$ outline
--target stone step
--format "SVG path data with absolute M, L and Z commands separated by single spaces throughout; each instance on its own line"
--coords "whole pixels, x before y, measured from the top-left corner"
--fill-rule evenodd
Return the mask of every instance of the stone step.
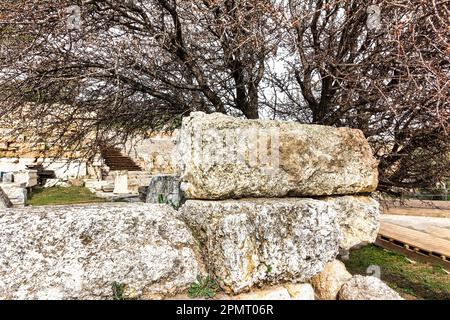
M 121 150 L 117 148 L 111 147 L 105 147 L 101 152 L 102 156 L 104 159 L 107 166 L 113 171 L 142 171 L 142 168 L 135 163 L 131 158 L 126 155 L 122 154 Z

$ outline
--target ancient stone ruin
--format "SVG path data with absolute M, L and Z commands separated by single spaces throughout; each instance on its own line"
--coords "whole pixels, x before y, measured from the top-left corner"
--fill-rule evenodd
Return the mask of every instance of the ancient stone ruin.
M 199 275 L 209 275 L 217 281 L 222 291 L 215 298 L 227 299 L 401 299 L 398 295 L 377 278 L 350 275 L 338 258 L 353 247 L 375 241 L 379 226 L 379 204 L 369 195 L 377 188 L 377 163 L 363 134 L 358 130 L 299 124 L 287 122 L 238 119 L 218 114 L 195 113 L 183 120 L 173 158 L 174 175 L 155 176 L 151 181 L 146 204 L 106 204 L 66 207 L 5 209 L 0 212 L 0 275 L 0 298 L 49 299 L 110 299 L 112 284 L 122 284 L 125 298 L 152 299 L 186 298 L 186 292 Z

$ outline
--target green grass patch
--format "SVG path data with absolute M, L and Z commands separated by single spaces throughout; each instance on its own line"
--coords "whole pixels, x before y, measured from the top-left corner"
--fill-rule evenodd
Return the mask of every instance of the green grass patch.
M 213 278 L 209 276 L 203 277 L 199 275 L 196 282 L 192 283 L 188 291 L 188 296 L 191 298 L 205 298 L 210 299 L 214 297 L 219 289 L 219 285 L 218 284 Z
M 123 296 L 125 289 L 125 284 L 117 282 L 114 282 L 112 285 L 113 296 L 113 300 L 125 300 Z
M 435 266 L 419 262 L 413 263 L 408 260 L 405 256 L 380 248 L 374 245 L 370 245 L 361 249 L 352 251 L 349 260 L 345 262 L 347 268 L 350 273 L 355 274 L 367 275 L 367 268 L 372 265 L 378 265 L 381 269 L 381 279 L 405 297 L 412 296 L 412 298 L 423 299 L 450 300 L 450 277 L 443 268 L 439 266 Z
M 90 203 L 94 203 L 105 202 L 105 199 L 99 198 L 87 188 L 71 186 L 71 187 L 38 188 L 32 192 L 31 197 L 27 200 L 27 205 L 33 206 L 52 205 L 79 204 Z

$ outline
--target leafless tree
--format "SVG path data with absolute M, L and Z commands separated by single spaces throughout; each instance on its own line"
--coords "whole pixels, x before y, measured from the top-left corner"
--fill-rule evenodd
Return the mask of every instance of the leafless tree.
M 220 0 L 188 1 L 158 0 L 100 1 L 5 1 L 0 4 L 2 36 L 1 67 L 4 73 L 0 79 L 1 116 L 14 115 L 16 129 L 38 131 L 40 137 L 58 137 L 53 143 L 71 140 L 76 144 L 95 131 L 94 143 L 110 138 L 111 134 L 123 137 L 129 134 L 160 127 L 191 111 L 219 112 L 258 119 L 258 90 L 265 71 L 265 61 L 274 53 L 280 38 L 276 21 L 278 12 L 270 1 L 250 0 L 242 1 Z
M 424 187 L 434 187 L 436 183 L 450 177 L 450 116 L 449 93 L 450 74 L 449 1 L 426 0 L 378 1 L 344 1 L 321 0 L 315 1 L 289 0 L 286 7 L 285 28 L 289 36 L 284 48 L 285 72 L 272 72 L 269 81 L 277 93 L 269 96 L 267 105 L 277 117 L 291 117 L 300 121 L 335 126 L 347 126 L 361 129 L 369 139 L 380 162 L 381 189 Z M 380 13 L 379 20 L 369 16 L 374 9 Z
M 346 0 L 134 0 L 42 1 L 4 0 L 0 4 L 0 120 L 20 132 L 33 132 L 42 143 L 68 149 L 84 149 L 91 153 L 101 142 L 126 138 L 130 135 L 177 124 L 181 117 L 192 111 L 218 112 L 249 118 L 263 116 L 336 126 L 347 126 L 361 129 L 369 139 L 380 162 L 381 189 L 427 187 L 450 177 L 449 36 L 449 1 L 441 0 Z

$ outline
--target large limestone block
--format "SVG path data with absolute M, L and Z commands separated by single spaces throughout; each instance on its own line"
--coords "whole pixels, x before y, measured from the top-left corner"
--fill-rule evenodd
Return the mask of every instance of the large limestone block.
M 26 204 L 28 192 L 25 186 L 25 184 L 13 183 L 2 183 L 0 185 L 4 192 L 7 196 L 12 204 L 16 207 L 22 207 Z
M 169 206 L 145 204 L 100 204 L 102 205 L 45 207 L 0 210 L 0 299 L 109 299 L 113 297 L 112 285 L 116 283 L 125 289 L 124 298 L 157 298 L 184 292 L 203 270 L 198 258 L 198 248 L 192 235 L 184 223 L 175 217 L 176 213 Z
M 319 300 L 336 300 L 339 292 L 344 283 L 345 283 L 351 279 L 352 275 L 346 270 L 345 265 L 340 261 L 336 260 L 327 264 L 322 272 L 315 276 L 311 279 L 311 283 Z
M 196 111 L 183 120 L 177 147 L 180 174 L 183 182 L 182 187 L 188 199 L 228 199 L 233 198 L 338 195 L 372 192 L 376 189 L 378 177 L 377 162 L 373 157 L 371 148 L 361 131 L 353 129 L 300 124 L 293 122 L 258 120 L 243 120 L 216 113 L 208 115 Z
M 378 201 L 370 197 L 358 196 L 344 196 L 342 197 L 330 197 L 325 199 L 337 212 L 339 226 L 342 233 L 342 238 L 340 244 L 341 249 L 346 250 L 361 244 L 371 243 L 375 242 L 378 234 L 380 223 L 380 210 Z
M 340 234 L 336 218 L 336 212 L 327 202 L 313 199 L 285 198 L 287 199 L 248 199 L 221 201 L 188 200 L 180 210 L 181 215 L 191 227 L 198 241 L 203 244 L 205 259 L 210 273 L 214 275 L 223 289 L 229 293 L 240 293 L 254 286 L 258 286 L 268 283 L 272 284 L 284 282 L 303 282 L 321 271 L 327 262 L 332 261 L 338 253 Z
M 24 183 L 27 188 L 29 188 L 34 187 L 38 185 L 38 177 L 37 170 L 23 170 L 14 173 L 14 182 L 23 184 Z
M 103 187 L 107 186 L 112 183 L 108 182 L 110 181 L 95 180 L 94 179 L 90 180 L 86 180 L 84 186 L 90 190 L 92 192 L 101 191 Z
M 383 282 L 379 278 L 371 276 L 366 276 L 356 275 L 343 285 L 339 293 L 339 299 L 342 300 L 403 300 L 399 294 L 388 286 Z

